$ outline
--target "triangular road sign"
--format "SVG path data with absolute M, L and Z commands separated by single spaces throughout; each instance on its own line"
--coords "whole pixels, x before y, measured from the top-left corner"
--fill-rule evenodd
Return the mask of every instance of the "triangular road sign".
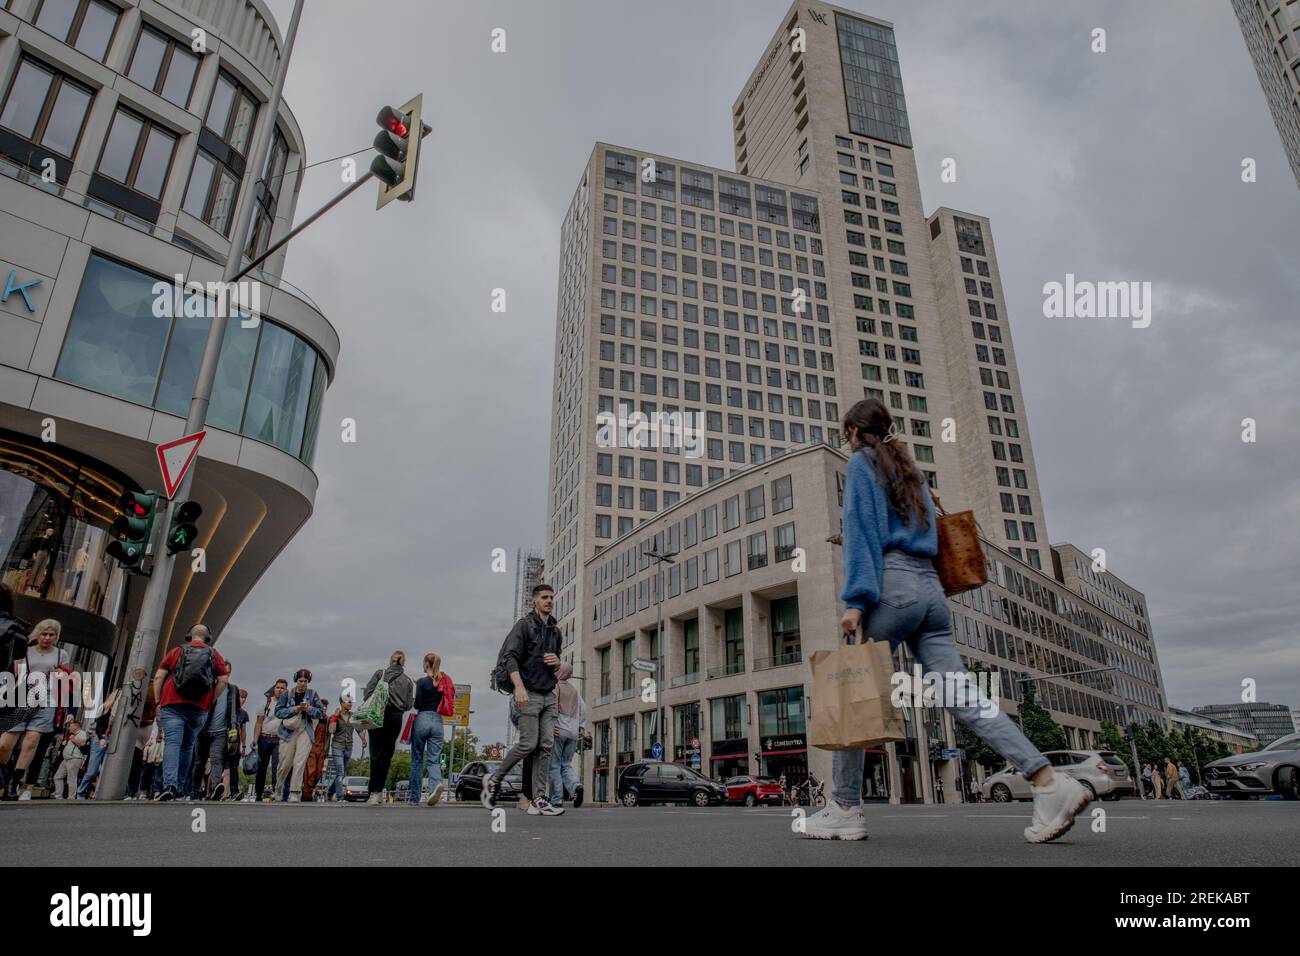
M 157 446 L 157 453 L 164 485 L 166 498 L 173 498 L 187 471 L 197 454 L 198 448 L 207 431 L 201 431 Z

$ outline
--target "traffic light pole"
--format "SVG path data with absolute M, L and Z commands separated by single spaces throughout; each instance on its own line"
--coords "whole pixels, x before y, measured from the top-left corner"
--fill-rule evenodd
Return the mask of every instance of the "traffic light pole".
M 112 733 L 96 799 L 119 800 L 125 795 L 134 754 L 136 731 L 140 724 L 172 578 L 174 556 L 166 547 L 158 547 L 140 612 L 120 694 L 111 719 Z M 251 181 L 245 186 L 223 275 L 228 283 L 244 273 L 239 269 L 253 212 L 257 170 L 264 169 L 272 140 L 288 68 L 305 0 L 296 0 L 278 67 L 273 89 L 248 158 L 247 170 L 252 171 Z M 205 424 L 229 316 L 216 315 L 211 322 L 183 434 L 190 435 L 201 431 Z M 172 509 L 188 500 L 197 460 L 188 469 L 176 495 L 163 516 L 163 528 L 170 527 Z

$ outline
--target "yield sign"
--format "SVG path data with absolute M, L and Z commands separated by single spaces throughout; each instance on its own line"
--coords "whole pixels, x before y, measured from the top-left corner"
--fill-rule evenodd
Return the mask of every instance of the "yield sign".
M 173 498 L 187 471 L 196 456 L 198 448 L 207 431 L 201 431 L 157 446 L 157 453 L 167 498 Z

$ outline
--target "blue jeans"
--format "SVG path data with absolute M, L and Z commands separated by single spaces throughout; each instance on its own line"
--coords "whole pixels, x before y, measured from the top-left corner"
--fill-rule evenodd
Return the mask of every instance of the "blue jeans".
M 192 780 L 192 761 L 198 736 L 205 724 L 208 716 L 207 711 L 191 704 L 176 704 L 158 708 L 158 719 L 165 738 L 162 768 L 163 786 L 174 788 L 179 797 L 190 796 Z
M 411 734 L 410 802 L 416 803 L 420 802 L 426 751 L 429 759 L 429 775 L 432 788 L 436 788 L 442 781 L 440 769 L 440 759 L 443 746 L 443 717 L 435 711 L 419 711 L 415 719 Z
M 99 775 L 103 761 L 107 753 L 110 740 L 108 736 L 104 736 L 95 738 L 82 780 L 76 792 L 78 798 L 84 799 Z M 99 746 L 102 740 L 103 746 Z
M 550 783 L 549 801 L 553 804 L 561 804 L 567 795 L 575 795 L 579 781 L 577 773 L 571 762 L 577 748 L 577 738 L 569 738 L 562 736 L 555 736 L 553 743 L 551 764 L 549 773 Z
M 880 603 L 863 615 L 861 634 L 876 640 L 888 640 L 892 649 L 905 642 L 926 673 L 957 674 L 967 673 L 953 640 L 948 602 L 930 558 L 894 550 L 885 553 Z M 964 684 L 963 704 L 951 708 L 956 719 L 981 737 L 1027 777 L 1050 763 L 1001 710 L 991 718 L 982 716 L 974 682 Z M 843 806 L 858 806 L 861 802 L 865 757 L 863 752 L 835 751 L 833 757 L 832 797 Z
M 336 797 L 340 800 L 344 800 L 344 789 L 343 780 L 346 773 L 347 765 L 351 758 L 351 751 L 331 750 L 331 756 L 335 772 L 329 795 L 331 797 Z

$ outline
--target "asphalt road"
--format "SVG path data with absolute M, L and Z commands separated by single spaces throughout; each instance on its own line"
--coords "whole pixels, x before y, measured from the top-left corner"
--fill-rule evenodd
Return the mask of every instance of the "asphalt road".
M 793 834 L 791 811 L 773 808 L 583 807 L 556 818 L 531 817 L 516 809 L 503 810 L 493 831 L 493 815 L 476 804 L 446 804 L 435 808 L 349 804 L 244 804 L 0 802 L 0 836 L 8 859 L 36 865 L 118 865 L 157 867 L 171 864 L 237 866 L 368 864 L 526 865 L 867 866 L 926 865 L 988 866 L 1017 865 L 1221 867 L 1300 864 L 1300 803 L 1269 801 L 1126 801 L 1091 805 L 1065 837 L 1050 845 L 1026 845 L 1020 833 L 1030 820 L 1030 805 L 867 806 L 869 841 L 855 843 L 811 841 Z M 1094 832 L 1090 813 L 1100 806 L 1105 812 L 1105 832 Z

